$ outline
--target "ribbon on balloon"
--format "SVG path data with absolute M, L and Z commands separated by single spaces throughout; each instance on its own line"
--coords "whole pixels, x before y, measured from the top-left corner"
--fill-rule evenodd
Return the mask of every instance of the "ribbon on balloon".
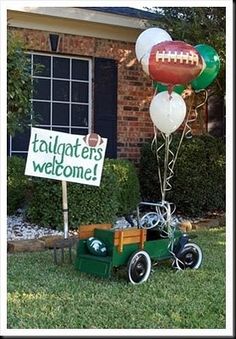
M 184 136 L 188 139 L 192 138 L 192 130 L 190 125 L 188 124 L 191 124 L 197 120 L 198 114 L 198 109 L 204 105 L 206 104 L 208 97 L 208 93 L 206 89 L 201 89 L 203 90 L 195 91 L 195 93 L 202 93 L 204 94 L 204 98 L 202 102 L 197 105 L 196 106 L 192 113 L 192 109 L 194 98 L 194 94 L 192 95 L 192 99 L 189 111 L 184 128 L 183 133 Z
M 156 127 L 154 127 L 154 137 L 152 141 L 151 148 L 153 152 L 156 156 L 158 165 L 158 176 L 160 184 L 160 188 L 162 197 L 162 201 L 165 201 L 165 193 L 170 190 L 171 190 L 172 187 L 170 183 L 170 180 L 174 174 L 172 167 L 172 164 L 174 160 L 174 154 L 170 148 L 170 147 L 172 140 L 172 135 L 166 135 L 162 132 L 161 134 L 164 140 L 164 144 L 163 142 L 158 148 L 157 141 L 157 134 Z M 165 155 L 164 164 L 163 181 L 162 179 L 160 161 L 160 153 L 161 149 L 165 146 Z

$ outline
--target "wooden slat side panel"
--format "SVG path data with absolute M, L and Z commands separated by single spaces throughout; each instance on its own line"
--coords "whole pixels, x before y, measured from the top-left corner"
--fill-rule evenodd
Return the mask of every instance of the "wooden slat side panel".
M 141 239 L 140 236 L 135 236 L 137 237 L 123 237 L 123 242 L 124 246 L 126 244 L 130 244 L 141 243 Z M 120 242 L 120 240 L 119 239 L 115 239 L 114 244 L 116 245 L 114 246 L 119 246 Z
M 140 246 L 142 250 L 144 247 L 144 243 L 146 239 L 146 230 L 142 229 L 141 232 L 141 243 Z
M 112 226 L 112 224 L 92 224 L 88 225 L 80 225 L 80 226 L 77 231 L 79 236 L 79 239 L 84 239 L 88 238 L 92 236 L 94 236 L 94 231 L 96 228 L 99 229 L 110 229 Z
M 121 253 L 123 251 L 124 237 L 124 232 L 122 231 L 119 232 L 118 245 L 118 251 Z
M 135 229 L 124 229 L 122 230 L 124 233 L 124 237 L 130 237 L 135 236 L 133 237 L 139 236 L 140 238 L 141 233 L 144 232 L 144 237 L 146 237 L 146 234 L 147 230 L 145 229 L 139 229 L 133 228 Z M 121 230 L 117 230 L 115 232 L 115 239 L 118 239 L 119 238 L 119 234 Z
M 94 235 L 94 231 L 92 229 L 91 231 L 79 233 L 79 239 L 86 239 L 93 236 Z
M 120 254 L 123 250 L 124 245 L 133 244 L 137 244 L 139 243 L 140 248 L 143 249 L 144 247 L 144 243 L 146 239 L 146 235 L 147 231 L 144 229 L 122 229 L 124 230 L 119 230 L 115 231 L 114 241 L 114 245 L 118 247 L 118 251 Z

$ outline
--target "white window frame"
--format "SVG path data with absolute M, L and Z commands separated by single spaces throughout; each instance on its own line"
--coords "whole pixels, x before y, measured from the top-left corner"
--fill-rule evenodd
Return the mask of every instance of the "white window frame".
M 88 130 L 88 133 L 91 133 L 92 129 L 92 59 L 90 58 L 74 56 L 70 55 L 47 53 L 36 52 L 32 51 L 33 52 L 27 52 L 31 58 L 31 73 L 32 79 L 50 79 L 51 84 L 50 89 L 50 100 L 42 99 L 36 99 L 32 98 L 30 103 L 37 102 L 46 102 L 50 103 L 50 125 L 41 124 L 39 123 L 35 124 L 35 127 L 39 127 L 46 128 L 50 130 L 54 128 L 68 128 L 70 134 L 72 129 L 83 129 Z M 71 110 L 72 104 L 84 105 L 88 105 L 88 127 L 80 126 L 71 126 Z M 53 103 L 64 104 L 69 104 L 69 125 L 56 125 L 52 124 L 52 109 Z M 47 56 L 51 58 L 51 68 L 50 77 L 43 76 L 33 75 L 33 55 L 39 56 L 37 55 Z M 53 77 L 53 65 L 52 61 L 53 57 L 60 58 L 64 58 L 69 59 L 70 65 L 70 78 L 57 78 Z M 69 101 L 57 101 L 53 100 L 53 80 L 69 81 Z M 75 102 L 71 101 L 72 89 L 72 82 L 84 83 L 88 83 L 88 103 L 80 102 Z M 84 80 L 72 79 L 72 60 L 84 60 L 88 61 L 88 80 Z M 9 155 L 12 156 L 12 154 L 25 154 L 29 150 L 23 151 L 16 151 L 12 149 L 12 138 L 10 135 L 9 146 Z

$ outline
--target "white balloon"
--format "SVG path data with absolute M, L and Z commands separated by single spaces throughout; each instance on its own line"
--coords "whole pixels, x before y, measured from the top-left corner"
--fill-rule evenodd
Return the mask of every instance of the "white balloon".
M 144 72 L 148 75 L 149 75 L 149 65 L 150 51 L 148 52 L 142 57 L 141 62 L 142 68 Z
M 172 40 L 171 36 L 164 30 L 160 28 L 154 27 L 155 28 L 151 28 L 147 29 L 141 33 L 136 40 L 135 49 L 136 56 L 139 62 L 141 59 L 152 46 L 163 41 L 168 41 Z
M 170 93 L 169 95 L 168 91 L 164 91 L 157 94 L 152 100 L 150 106 L 150 115 L 153 122 L 156 127 L 162 132 L 168 135 L 178 129 L 184 120 L 186 113 L 186 106 L 185 102 L 181 96 L 175 92 Z

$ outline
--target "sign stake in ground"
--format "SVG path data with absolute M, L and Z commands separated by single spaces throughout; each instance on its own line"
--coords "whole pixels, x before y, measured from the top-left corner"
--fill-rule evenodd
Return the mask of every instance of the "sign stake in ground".
M 67 190 L 67 182 L 63 180 L 62 183 L 62 209 L 63 213 L 64 227 L 64 239 L 67 239 L 68 237 L 68 207 Z

